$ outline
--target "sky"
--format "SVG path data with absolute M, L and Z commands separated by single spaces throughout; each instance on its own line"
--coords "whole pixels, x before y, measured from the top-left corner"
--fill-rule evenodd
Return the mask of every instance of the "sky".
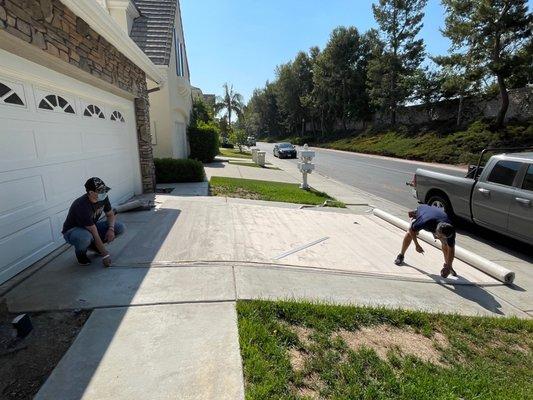
M 187 53 L 192 85 L 200 88 L 204 94 L 222 95 L 222 85 L 227 82 L 248 101 L 255 88 L 263 87 L 267 80 L 272 81 L 275 77 L 275 67 L 294 58 L 300 50 L 306 51 L 313 46 L 324 48 L 333 29 L 338 26 L 355 26 L 361 33 L 373 27 L 377 27 L 372 14 L 371 0 L 180 0 Z M 450 42 L 439 33 L 444 24 L 444 9 L 439 0 L 429 0 L 425 11 L 424 26 L 419 34 L 425 41 L 427 53 L 431 55 L 445 54 Z

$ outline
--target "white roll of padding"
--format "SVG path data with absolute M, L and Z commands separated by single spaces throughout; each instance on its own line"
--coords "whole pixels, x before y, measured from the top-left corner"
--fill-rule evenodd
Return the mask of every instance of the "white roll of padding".
M 515 278 L 515 273 L 502 266 L 476 254 L 460 247 L 456 245 L 455 248 L 455 257 L 496 279 L 507 284 L 513 283 Z M 373 211 L 374 215 L 406 231 L 410 228 L 410 223 L 379 209 L 374 209 Z M 420 231 L 419 236 L 421 239 L 437 248 L 441 249 L 441 244 L 439 240 L 435 240 L 431 233 L 424 231 Z

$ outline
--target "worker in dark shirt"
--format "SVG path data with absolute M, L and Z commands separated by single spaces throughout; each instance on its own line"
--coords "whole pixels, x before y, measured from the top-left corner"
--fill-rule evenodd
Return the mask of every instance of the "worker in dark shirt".
M 412 241 L 414 241 L 416 250 L 419 254 L 424 252 L 417 239 L 418 231 L 423 230 L 431 232 L 435 238 L 440 240 L 442 245 L 442 250 L 445 260 L 441 275 L 444 278 L 448 277 L 450 273 L 454 276 L 457 275 L 452 266 L 455 255 L 455 242 L 456 234 L 455 229 L 446 213 L 443 209 L 426 205 L 421 205 L 414 211 L 410 211 L 408 215 L 413 219 L 411 226 L 404 238 L 401 251 L 395 261 L 395 265 L 401 265 L 404 260 L 404 255 Z
M 115 214 L 112 208 L 107 193 L 111 190 L 100 178 L 94 177 L 87 180 L 85 184 L 86 194 L 78 198 L 72 203 L 65 221 L 63 227 L 62 233 L 66 242 L 74 246 L 77 259 L 80 265 L 87 265 L 91 263 L 86 251 L 90 248 L 100 254 L 103 258 L 103 265 L 108 268 L 111 264 L 111 257 L 104 244 L 112 242 L 117 236 L 124 232 L 125 226 L 116 220 Z M 106 220 L 99 221 L 103 211 L 105 214 Z

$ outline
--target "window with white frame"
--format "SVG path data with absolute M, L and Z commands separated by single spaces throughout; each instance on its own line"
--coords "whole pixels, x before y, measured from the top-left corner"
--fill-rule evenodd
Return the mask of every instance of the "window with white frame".
M 183 44 L 179 41 L 178 36 L 175 29 L 174 29 L 175 54 L 176 52 L 176 68 L 177 76 L 182 77 L 186 76 L 185 75 L 184 66 L 184 48 Z
M 6 104 L 10 105 L 25 106 L 24 102 L 16 91 L 12 84 L 7 82 L 4 83 L 0 82 L 0 104 Z

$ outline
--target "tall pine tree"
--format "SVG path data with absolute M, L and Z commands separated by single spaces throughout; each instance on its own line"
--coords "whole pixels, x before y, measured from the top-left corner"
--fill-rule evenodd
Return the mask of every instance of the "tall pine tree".
M 452 42 L 451 52 L 461 63 L 468 62 L 471 68 L 483 68 L 486 74 L 494 77 L 498 85 L 500 94 L 500 106 L 495 125 L 500 128 L 504 123 L 509 104 L 508 88 L 508 80 L 519 70 L 523 70 L 525 57 L 520 57 L 519 52 L 531 38 L 532 16 L 528 11 L 526 0 L 443 0 L 446 10 L 445 28 L 443 32 Z
M 391 124 L 396 124 L 396 116 L 398 107 L 406 101 L 410 94 L 412 81 L 411 77 L 420 65 L 424 56 L 424 47 L 423 40 L 416 37 L 423 25 L 422 21 L 424 14 L 423 10 L 428 0 L 379 0 L 378 4 L 372 4 L 375 19 L 378 24 L 384 47 L 382 53 L 371 61 L 369 67 L 369 92 L 372 103 L 383 111 L 390 113 Z

